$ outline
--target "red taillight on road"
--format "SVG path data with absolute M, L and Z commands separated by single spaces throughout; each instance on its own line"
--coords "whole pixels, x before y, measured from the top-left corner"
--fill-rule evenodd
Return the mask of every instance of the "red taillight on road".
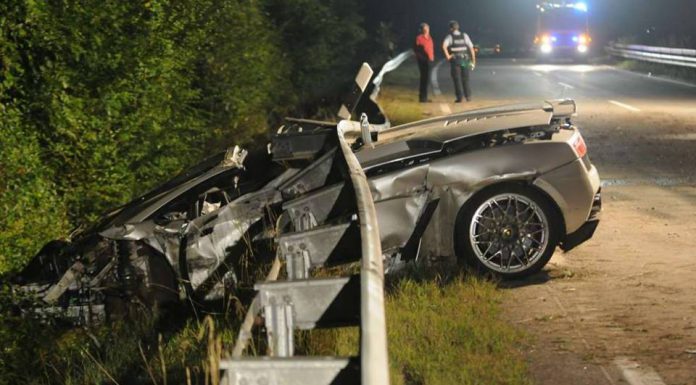
M 583 138 L 582 137 L 579 132 L 575 134 L 571 140 L 571 144 L 579 159 L 586 155 L 587 151 L 587 148 Z

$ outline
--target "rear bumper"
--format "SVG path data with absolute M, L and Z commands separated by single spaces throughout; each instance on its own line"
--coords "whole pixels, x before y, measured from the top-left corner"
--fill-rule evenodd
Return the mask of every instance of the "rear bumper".
M 594 197 L 591 211 L 587 221 L 575 231 L 566 235 L 559 245 L 562 250 L 569 251 L 586 241 L 592 237 L 599 223 L 602 204 L 601 193 L 601 187 L 597 192 Z

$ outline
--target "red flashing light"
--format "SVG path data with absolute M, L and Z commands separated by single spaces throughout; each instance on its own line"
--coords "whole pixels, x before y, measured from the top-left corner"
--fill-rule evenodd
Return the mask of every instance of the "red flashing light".
M 587 152 L 587 147 L 582 137 L 578 131 L 571 140 L 571 144 L 579 159 L 585 156 Z

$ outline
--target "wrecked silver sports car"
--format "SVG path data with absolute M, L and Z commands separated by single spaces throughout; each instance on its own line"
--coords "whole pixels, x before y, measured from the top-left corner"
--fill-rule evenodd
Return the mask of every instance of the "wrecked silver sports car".
M 329 221 L 351 211 L 347 206 L 350 184 L 345 182 L 346 171 L 336 161 L 336 128 L 356 133 L 353 148 L 368 177 L 376 206 L 386 269 L 394 270 L 411 260 L 455 257 L 477 270 L 509 278 L 528 276 L 542 269 L 558 245 L 566 251 L 593 236 L 601 206 L 599 173 L 589 160 L 583 138 L 570 119 L 577 109 L 571 99 L 536 104 L 480 109 L 379 130 L 365 122 L 343 120 L 339 124 L 289 118 L 266 148 L 248 153 L 236 147 L 203 162 L 152 191 L 105 216 L 102 221 L 64 241 L 49 242 L 14 280 L 17 287 L 41 299 L 43 313 L 61 313 L 85 323 L 102 319 L 133 303 L 155 306 L 212 301 L 255 281 L 253 266 L 262 266 L 280 253 L 295 277 L 306 277 L 314 266 L 343 264 L 355 257 L 359 237 L 355 218 L 348 216 L 338 225 Z M 329 257 L 316 261 L 315 248 L 330 248 Z M 303 229 L 311 229 L 313 237 L 290 239 Z

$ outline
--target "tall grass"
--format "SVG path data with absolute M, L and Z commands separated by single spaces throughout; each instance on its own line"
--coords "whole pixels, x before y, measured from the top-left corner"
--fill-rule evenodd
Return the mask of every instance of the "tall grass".
M 388 297 L 387 306 L 388 334 L 391 363 L 391 376 L 395 384 L 528 384 L 525 365 L 518 347 L 522 339 L 521 333 L 500 319 L 500 294 L 492 282 L 467 276 L 456 278 L 448 282 L 404 280 L 400 281 Z
M 102 326 L 83 329 L 68 329 L 4 315 L 0 316 L 0 384 L 154 384 L 217 384 L 219 380 L 219 362 L 224 346 L 231 344 L 238 329 L 237 321 L 224 316 L 206 317 L 200 320 L 182 316 L 155 317 L 144 312 L 136 317 Z
M 418 83 L 419 75 L 417 67 L 408 61 L 394 71 L 389 73 L 385 76 L 384 85 L 377 100 L 385 111 L 393 126 L 407 123 L 424 118 L 422 105 L 418 102 Z
M 522 333 L 500 318 L 501 293 L 496 288 L 495 283 L 467 275 L 458 275 L 452 278 L 424 279 L 410 275 L 393 283 L 386 296 L 386 312 L 391 381 L 393 385 L 444 384 L 531 384 L 520 348 L 524 340 Z M 306 334 L 303 341 L 306 352 L 318 355 L 333 355 L 353 356 L 359 353 L 359 330 L 355 328 L 314 331 Z

